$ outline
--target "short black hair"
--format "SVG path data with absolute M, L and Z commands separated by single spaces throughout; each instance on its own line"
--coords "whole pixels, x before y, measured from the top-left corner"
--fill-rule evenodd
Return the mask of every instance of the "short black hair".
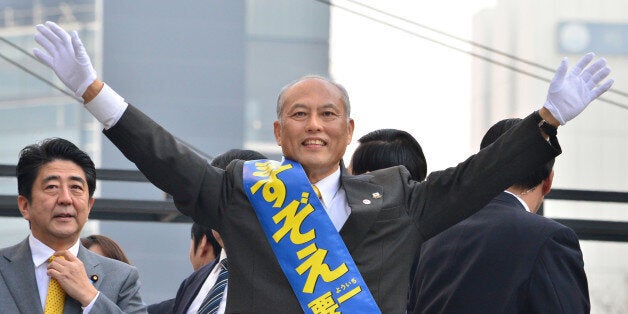
M 352 156 L 351 163 L 352 173 L 356 175 L 389 167 L 401 165 L 405 166 L 410 173 L 413 180 L 419 181 L 423 181 L 427 174 L 427 165 L 425 157 L 421 147 L 417 140 L 407 132 L 395 129 L 380 129 L 371 132 L 361 137 L 358 141 L 360 144 L 356 149 Z
M 33 184 L 37 177 L 42 166 L 56 160 L 65 160 L 70 161 L 81 167 L 85 174 L 89 192 L 89 197 L 92 197 L 96 188 L 96 171 L 94 163 L 87 153 L 81 150 L 75 145 L 69 141 L 61 138 L 48 138 L 37 144 L 28 145 L 20 151 L 18 163 L 16 169 L 16 175 L 18 182 L 18 194 L 25 197 L 31 202 Z
M 194 244 L 193 251 L 195 254 L 203 236 L 207 237 L 207 241 L 212 245 L 214 256 L 218 257 L 221 251 L 221 247 L 215 238 L 212 233 L 212 229 L 208 227 L 201 225 L 197 223 L 193 223 L 191 229 L 191 238 Z
M 252 150 L 235 149 L 231 149 L 224 153 L 217 156 L 211 161 L 211 165 L 215 167 L 220 168 L 224 170 L 231 161 L 236 160 L 250 160 L 267 159 L 266 156 L 256 151 Z
M 523 119 L 515 118 L 508 119 L 504 119 L 491 126 L 482 139 L 480 147 L 482 149 L 488 146 L 494 142 L 503 134 L 521 122 Z M 536 186 L 549 177 L 553 167 L 555 160 L 553 157 L 551 160 L 539 167 L 524 178 L 517 181 L 514 185 L 522 187 L 526 189 L 530 189 Z

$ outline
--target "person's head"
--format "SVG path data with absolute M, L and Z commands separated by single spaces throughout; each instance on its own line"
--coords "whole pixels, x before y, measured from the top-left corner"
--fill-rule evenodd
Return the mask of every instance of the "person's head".
M 96 172 L 94 164 L 90 157 L 69 141 L 57 137 L 45 140 L 38 144 L 29 145 L 21 150 L 16 171 L 16 175 L 18 183 L 18 206 L 23 217 L 28 220 L 33 236 L 51 248 L 57 250 L 67 249 L 78 241 L 82 228 L 86 222 L 94 202 L 92 197 L 96 187 Z
M 380 129 L 371 132 L 363 136 L 358 140 L 359 144 L 352 156 L 350 164 L 350 169 L 353 174 L 362 174 L 368 172 L 399 165 L 405 166 L 410 173 L 413 180 L 422 181 L 425 179 L 427 172 L 426 160 L 420 145 L 414 137 L 405 131 L 394 129 Z
M 278 145 L 282 147 L 282 151 L 285 157 L 299 162 L 303 167 L 311 182 L 315 182 L 321 179 L 337 170 L 347 147 L 351 140 L 354 128 L 354 121 L 350 117 L 350 104 L 348 94 L 342 86 L 328 79 L 318 76 L 305 76 L 286 86 L 280 92 L 277 103 L 277 119 L 274 123 L 274 133 Z
M 196 271 L 204 265 L 212 261 L 219 256 L 221 250 L 221 246 L 213 236 L 211 228 L 201 225 L 197 223 L 193 223 L 191 229 L 191 241 L 190 245 L 189 258 L 194 270 Z
M 225 170 L 228 164 L 234 160 L 250 160 L 267 159 L 266 156 L 256 151 L 251 150 L 235 149 L 231 149 L 224 153 L 217 156 L 212 159 L 211 164 L 212 166 Z
M 545 195 L 550 191 L 553 178 L 553 166 L 556 159 L 551 160 L 540 166 L 525 177 L 517 181 L 509 190 L 514 193 L 522 197 L 527 196 L 532 196 L 526 198 L 531 211 L 536 212 L 540 206 Z M 482 149 L 488 146 L 497 140 L 500 136 L 519 123 L 523 119 L 515 118 L 501 120 L 491 126 L 482 139 L 480 148 Z
M 83 238 L 81 238 L 81 242 L 84 247 L 97 254 L 113 259 L 129 264 L 130 262 L 126 255 L 118 243 L 114 240 L 108 237 L 101 235 L 94 234 Z

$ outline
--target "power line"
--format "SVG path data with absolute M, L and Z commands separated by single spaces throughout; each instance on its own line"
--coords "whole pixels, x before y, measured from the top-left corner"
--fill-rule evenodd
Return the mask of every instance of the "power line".
M 75 96 L 64 89 L 59 87 L 55 84 L 47 79 L 43 77 L 23 66 L 0 52 L 0 57 L 23 71 L 34 77 L 48 85 L 73 99 L 83 105 L 83 99 L 75 97 Z M 185 141 L 173 135 L 177 141 L 186 146 L 196 153 L 200 156 L 206 159 L 210 162 L 214 157 L 206 153 Z M 0 36 L 0 40 L 8 44 L 41 63 L 38 59 L 23 49 L 4 38 L 5 37 Z
M 338 8 L 370 20 L 387 26 L 442 46 L 456 51 L 461 52 L 499 66 L 506 68 L 515 72 L 535 78 L 549 83 L 551 80 L 541 76 L 521 69 L 503 62 L 498 61 L 486 56 L 450 45 L 441 41 L 422 35 L 407 29 L 376 18 L 372 16 L 357 11 L 350 8 L 333 3 L 327 0 L 313 0 L 333 7 Z M 415 22 L 360 3 L 352 0 L 345 0 L 359 5 L 388 16 L 429 30 L 437 33 L 489 51 L 538 68 L 549 71 L 554 72 L 555 70 L 545 66 L 498 50 L 484 45 L 455 36 Z M 598 97 L 597 99 L 620 108 L 628 110 L 628 106 L 616 101 L 603 97 Z M 610 92 L 628 97 L 628 93 L 611 88 Z

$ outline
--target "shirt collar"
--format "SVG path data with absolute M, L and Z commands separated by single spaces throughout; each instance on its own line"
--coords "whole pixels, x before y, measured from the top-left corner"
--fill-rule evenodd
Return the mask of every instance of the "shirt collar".
M 335 172 L 324 178 L 315 183 L 316 187 L 320 190 L 323 200 L 332 200 L 338 190 L 340 186 L 340 178 L 341 172 L 339 166 Z
M 525 201 L 515 194 L 507 190 L 503 192 L 505 192 L 514 196 L 524 207 L 527 212 L 530 212 L 530 210 L 528 206 L 525 202 Z
M 55 251 L 36 238 L 31 233 L 29 237 L 29 243 L 31 251 L 33 262 L 36 268 L 45 262 L 53 255 Z M 74 256 L 78 256 L 79 244 L 78 239 L 77 242 L 68 249 Z

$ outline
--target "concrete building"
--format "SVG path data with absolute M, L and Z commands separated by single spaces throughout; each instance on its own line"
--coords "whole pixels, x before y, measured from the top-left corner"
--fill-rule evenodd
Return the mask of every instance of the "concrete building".
M 130 103 L 138 107 L 209 159 L 231 148 L 248 148 L 257 150 L 271 157 L 279 157 L 280 151 L 273 140 L 272 123 L 275 119 L 276 96 L 283 85 L 305 74 L 329 75 L 329 7 L 313 2 L 254 0 L 189 1 L 177 2 L 159 0 L 121 1 L 82 0 L 69 1 L 7 0 L 0 7 L 0 35 L 29 52 L 37 45 L 33 39 L 34 25 L 51 19 L 66 28 L 78 30 L 101 78 L 121 94 Z M 16 164 L 19 148 L 51 136 L 65 137 L 89 152 L 99 168 L 136 169 L 101 133 L 101 127 L 74 99 L 51 88 L 11 63 L 0 62 L 0 163 Z M 111 237 L 119 242 L 140 272 L 143 296 L 147 304 L 174 297 L 179 284 L 192 270 L 188 259 L 190 223 L 100 221 L 91 224 L 84 233 L 97 232 Z M 99 182 L 97 197 L 137 199 L 165 199 L 165 194 L 147 183 Z M 0 248 L 17 242 L 28 234 L 28 226 L 22 218 L 0 218 Z M 3 43 L 1 49 L 19 64 L 62 86 L 51 71 L 22 52 Z M 0 180 L 2 194 L 15 194 L 15 178 Z
M 473 41 L 548 67 L 551 71 L 543 69 L 476 48 L 475 51 L 511 67 L 549 79 L 563 56 L 567 56 L 572 67 L 585 52 L 593 51 L 607 59 L 613 71 L 611 76 L 615 79 L 614 90 L 628 92 L 628 72 L 624 70 L 628 64 L 628 20 L 624 14 L 628 8 L 628 3 L 611 0 L 592 1 L 576 0 L 529 1 L 499 0 L 494 8 L 482 11 L 475 18 L 473 28 Z M 616 92 L 608 92 L 603 98 L 616 104 L 597 99 L 579 118 L 558 129 L 563 152 L 555 164 L 554 188 L 628 192 L 628 123 L 628 98 Z M 472 73 L 472 143 L 479 144 L 481 138 L 490 125 L 505 117 L 520 117 L 541 106 L 545 100 L 548 83 L 505 67 L 475 58 Z M 588 278 L 593 313 L 617 313 L 628 312 L 628 244 L 597 241 L 581 241 Z M 546 201 L 545 215 L 551 217 L 622 221 L 628 220 L 628 206 L 624 204 L 604 204 L 588 202 Z

